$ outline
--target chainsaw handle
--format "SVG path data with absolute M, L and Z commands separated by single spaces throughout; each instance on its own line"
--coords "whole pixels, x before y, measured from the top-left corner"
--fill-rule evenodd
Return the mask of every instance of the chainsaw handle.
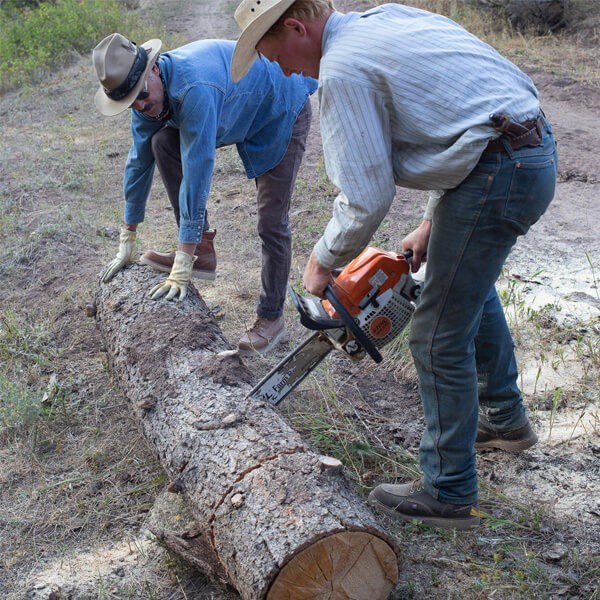
M 293 303 L 300 315 L 301 324 L 309 330 L 318 331 L 329 329 L 340 328 L 344 326 L 344 322 L 340 319 L 332 319 L 327 316 L 321 317 L 311 315 L 307 309 L 305 304 L 306 300 L 297 294 L 291 285 L 288 285 L 288 290 Z
M 336 295 L 331 285 L 327 285 L 324 292 L 325 298 L 329 301 L 336 311 L 343 322 L 350 330 L 357 340 L 376 363 L 380 363 L 383 359 L 377 348 L 360 328 L 352 316 Z

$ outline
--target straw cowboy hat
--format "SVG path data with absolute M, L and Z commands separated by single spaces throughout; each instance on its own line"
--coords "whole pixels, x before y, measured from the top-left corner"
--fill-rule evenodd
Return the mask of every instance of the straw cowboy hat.
M 234 13 L 235 19 L 242 31 L 234 51 L 231 64 L 231 76 L 233 81 L 237 82 L 248 72 L 257 56 L 256 45 L 265 34 L 277 21 L 286 10 L 292 5 L 295 0 L 243 0 Z
M 129 108 L 142 89 L 159 53 L 162 43 L 160 39 L 152 39 L 139 46 L 129 40 L 120 34 L 114 33 L 103 39 L 93 50 L 93 64 L 98 78 L 101 84 L 95 95 L 95 105 L 102 114 L 109 116 L 115 115 Z

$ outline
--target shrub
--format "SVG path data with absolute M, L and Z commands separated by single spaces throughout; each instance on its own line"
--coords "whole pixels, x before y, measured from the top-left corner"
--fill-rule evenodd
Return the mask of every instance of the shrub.
M 4 376 L 0 374 L 0 434 L 3 430 L 12 431 L 21 431 L 26 430 L 36 423 L 39 417 L 41 409 L 41 400 L 40 395 L 33 392 L 24 386 L 11 382 Z
M 96 43 L 105 36 L 115 31 L 125 32 L 128 23 L 124 6 L 119 0 L 57 0 L 53 2 L 49 1 L 31 2 L 13 2 L 0 8 L 0 90 L 6 90 L 40 78 L 55 66 L 66 63 L 75 53 L 89 53 Z

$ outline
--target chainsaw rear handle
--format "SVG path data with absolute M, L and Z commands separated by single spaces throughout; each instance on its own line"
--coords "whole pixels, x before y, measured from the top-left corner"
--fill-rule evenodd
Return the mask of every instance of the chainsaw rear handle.
M 336 311 L 343 322 L 350 330 L 357 340 L 376 363 L 380 363 L 383 359 L 377 348 L 367 336 L 360 328 L 352 316 L 336 295 L 331 285 L 327 285 L 324 292 L 325 298 L 329 301 Z

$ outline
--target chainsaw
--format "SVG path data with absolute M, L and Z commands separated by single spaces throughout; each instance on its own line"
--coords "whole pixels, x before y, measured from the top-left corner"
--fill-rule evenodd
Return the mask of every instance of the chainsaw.
M 305 378 L 334 348 L 353 360 L 362 360 L 367 354 L 377 363 L 383 361 L 379 349 L 393 340 L 407 325 L 415 309 L 421 287 L 410 275 L 411 250 L 398 254 L 384 251 L 373 247 L 368 247 L 342 270 L 325 290 L 323 300 L 312 296 L 302 297 L 289 287 L 291 298 L 300 315 L 300 323 L 314 333 L 287 356 L 251 390 L 248 397 L 269 402 L 275 406 L 301 383 Z

